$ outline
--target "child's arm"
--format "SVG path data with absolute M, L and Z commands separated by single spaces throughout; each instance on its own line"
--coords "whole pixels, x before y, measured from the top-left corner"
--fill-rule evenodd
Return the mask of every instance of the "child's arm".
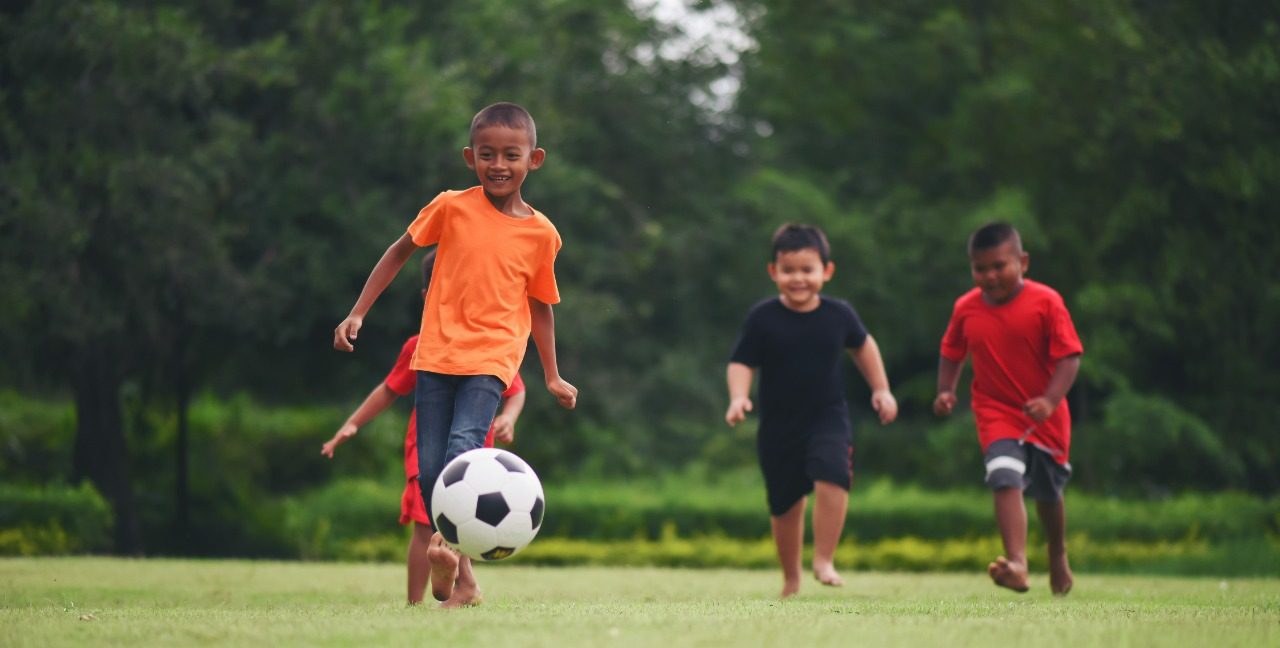
M 406 261 L 418 247 L 407 232 L 391 245 L 373 268 L 355 304 L 346 318 L 335 328 L 333 345 L 335 349 L 348 352 L 354 351 L 353 342 L 356 338 L 364 317 L 376 300 L 394 278 Z
M 724 419 L 731 427 L 745 419 L 746 413 L 753 410 L 753 404 L 749 396 L 750 389 L 754 375 L 754 369 L 744 364 L 732 362 L 728 365 L 726 377 L 730 403 Z
M 896 419 L 898 408 L 896 401 L 890 390 L 889 383 L 878 346 L 873 337 L 868 335 L 861 347 L 850 350 L 850 354 L 855 364 L 872 390 L 871 405 L 877 413 L 882 424 L 888 424 Z
M 1024 412 L 1036 422 L 1043 421 L 1051 415 L 1070 389 L 1076 378 L 1082 357 L 1078 354 L 1066 357 L 1058 361 L 1044 393 L 1040 396 L 1029 399 L 1023 407 Z
M 493 423 L 495 440 L 501 443 L 509 445 L 513 442 L 515 424 L 523 408 L 526 398 L 526 391 L 521 391 L 505 399 L 501 412 L 495 419 Z
M 384 383 L 380 383 L 357 408 L 335 434 L 331 440 L 323 444 L 321 454 L 332 460 L 335 448 L 354 437 L 360 427 L 366 424 L 388 408 L 399 396 Z
M 568 409 L 575 409 L 578 389 L 560 377 L 557 363 L 554 332 L 554 317 L 551 305 L 530 297 L 529 300 L 532 334 L 544 372 L 544 376 L 547 388 L 557 399 L 560 405 Z
M 956 362 L 940 355 L 937 383 L 937 394 L 933 406 L 934 413 L 939 416 L 946 416 L 951 414 L 957 401 L 955 392 L 964 362 Z

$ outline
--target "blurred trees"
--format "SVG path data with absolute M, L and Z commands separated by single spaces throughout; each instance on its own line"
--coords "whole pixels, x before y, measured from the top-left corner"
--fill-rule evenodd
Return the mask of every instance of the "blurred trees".
M 881 343 L 898 383 L 920 376 L 907 407 L 924 408 L 931 383 L 927 365 L 952 299 L 967 287 L 963 236 L 981 223 L 998 217 L 1019 225 L 1032 258 L 1030 274 L 1063 292 L 1087 347 L 1081 380 L 1071 396 L 1081 431 L 1075 438 L 1100 472 L 1127 473 L 1097 464 L 1125 459 L 1131 481 L 1174 486 L 1241 484 L 1272 493 L 1279 484 L 1280 445 L 1269 424 L 1279 416 L 1276 325 L 1280 312 L 1280 221 L 1273 213 L 1280 197 L 1280 13 L 1265 2 L 1222 6 L 1197 3 L 971 2 L 834 3 L 744 2 L 761 46 L 748 63 L 739 113 L 773 134 L 763 140 L 775 169 L 842 210 L 831 216 L 835 243 L 855 265 L 833 289 L 851 294 L 875 329 L 892 333 Z M 1079 461 L 1081 478 L 1089 480 L 1090 461 Z
M 557 269 L 565 304 L 557 310 L 562 371 L 584 391 L 578 412 L 559 412 L 541 390 L 535 353 L 524 370 L 532 389 L 517 449 L 549 476 L 654 472 L 690 463 L 752 465 L 752 430 L 723 426 L 723 362 L 747 307 L 773 291 L 764 272 L 768 235 L 781 221 L 814 221 L 831 234 L 838 269 L 830 291 L 854 302 L 880 342 L 903 406 L 903 422 L 883 433 L 861 418 L 858 439 L 872 470 L 909 480 L 963 483 L 964 467 L 929 468 L 976 446 L 964 420 L 938 425 L 928 414 L 938 340 L 953 299 L 969 286 L 963 243 L 971 228 L 998 217 L 1020 226 L 1033 260 L 1030 274 L 1064 293 L 1088 350 L 1074 393 L 1078 483 L 1101 490 L 1246 487 L 1273 494 L 1280 484 L 1275 330 L 1280 324 L 1280 219 L 1269 213 L 1280 200 L 1280 18 L 1261 2 L 1214 6 L 1186 2 L 896 3 L 733 1 L 756 45 L 739 60 L 701 42 L 672 51 L 673 27 L 653 21 L 624 1 L 438 2 L 429 9 L 395 3 L 32 1 L 0 9 L 0 334 L 19 343 L 0 347 L 0 385 L 73 394 L 77 405 L 76 453 L 65 477 L 92 479 L 117 510 L 117 547 L 138 548 L 130 485 L 171 483 L 175 534 L 186 533 L 189 479 L 203 503 L 217 490 L 217 465 L 188 464 L 187 408 L 197 393 L 250 394 L 267 403 L 353 403 L 381 378 L 420 314 L 416 268 L 408 269 L 373 309 L 356 355 L 332 353 L 329 337 L 381 252 L 436 192 L 475 183 L 459 157 L 472 113 L 493 100 L 516 100 L 532 110 L 549 163 L 529 179 L 524 195 L 557 223 L 566 243 Z M 725 109 L 708 100 L 727 76 L 741 81 L 736 103 Z M 292 472 L 323 473 L 319 457 L 299 451 Z

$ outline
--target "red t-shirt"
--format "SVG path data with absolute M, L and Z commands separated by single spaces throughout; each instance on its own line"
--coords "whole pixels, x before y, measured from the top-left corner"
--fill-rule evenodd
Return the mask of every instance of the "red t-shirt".
M 1032 427 L 1028 441 L 1051 451 L 1059 463 L 1067 463 L 1070 443 L 1070 412 L 1065 398 L 1047 420 L 1037 424 L 1023 412 L 1023 405 L 1030 399 L 1043 394 L 1058 360 L 1083 353 L 1083 347 L 1061 296 L 1049 286 L 1028 279 L 1015 297 L 1005 304 L 993 305 L 984 302 L 980 288 L 974 288 L 957 300 L 941 345 L 941 355 L 948 360 L 961 363 L 968 355 L 973 363 L 972 402 L 982 448 L 999 439 L 1020 438 Z
M 385 385 L 393 392 L 400 396 L 405 396 L 414 393 L 418 373 L 410 367 L 417 346 L 419 335 L 414 335 L 407 340 L 402 349 L 393 368 L 384 380 Z M 407 478 L 416 478 L 418 474 L 418 455 L 416 443 L 416 410 L 410 414 L 405 441 L 405 470 Z M 517 371 L 509 387 L 503 392 L 502 397 L 507 398 L 525 391 L 525 386 Z M 484 447 L 494 447 L 494 432 L 492 425 L 485 439 Z

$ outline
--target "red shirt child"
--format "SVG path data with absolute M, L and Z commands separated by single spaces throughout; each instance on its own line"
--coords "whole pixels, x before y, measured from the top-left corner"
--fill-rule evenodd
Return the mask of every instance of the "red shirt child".
M 981 288 L 974 288 L 958 299 L 941 344 L 941 356 L 958 364 L 970 356 L 973 365 L 972 400 L 980 442 L 984 452 L 991 443 L 1000 439 L 1023 439 L 1047 451 L 1060 465 L 1068 462 L 1071 421 L 1069 409 L 1064 399 L 1043 422 L 1036 423 L 1024 411 L 1024 404 L 1033 397 L 1044 393 L 1058 360 L 1083 353 L 1083 347 L 1061 296 L 1047 285 L 1025 278 L 1021 291 L 1008 302 L 994 305 L 984 300 Z
M 426 525 L 430 525 L 417 481 L 419 469 L 417 443 L 416 410 L 410 414 L 404 443 L 406 486 L 402 496 L 400 521 L 400 525 L 407 525 L 412 520 Z M 395 364 L 384 380 L 384 384 L 397 395 L 402 397 L 413 394 L 418 373 L 410 367 L 417 344 L 419 336 L 415 334 L 405 342 Z M 525 392 L 525 385 L 517 372 L 509 386 L 501 395 L 505 399 Z M 495 429 L 491 426 L 484 442 L 484 448 L 494 447 Z

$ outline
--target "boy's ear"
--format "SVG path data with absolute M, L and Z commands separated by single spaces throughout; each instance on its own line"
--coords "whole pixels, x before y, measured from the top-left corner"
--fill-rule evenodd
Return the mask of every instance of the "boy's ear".
M 463 148 L 463 156 L 466 163 L 467 167 L 473 170 L 475 169 L 475 151 L 469 146 Z
M 824 281 L 830 280 L 835 270 L 835 266 L 834 262 L 828 261 L 825 267 L 824 272 Z
M 531 152 L 530 163 L 530 170 L 534 170 L 541 167 L 545 160 L 546 153 L 544 149 L 540 148 L 536 148 Z
M 771 262 L 767 266 L 767 270 L 770 278 L 776 281 L 776 264 Z

